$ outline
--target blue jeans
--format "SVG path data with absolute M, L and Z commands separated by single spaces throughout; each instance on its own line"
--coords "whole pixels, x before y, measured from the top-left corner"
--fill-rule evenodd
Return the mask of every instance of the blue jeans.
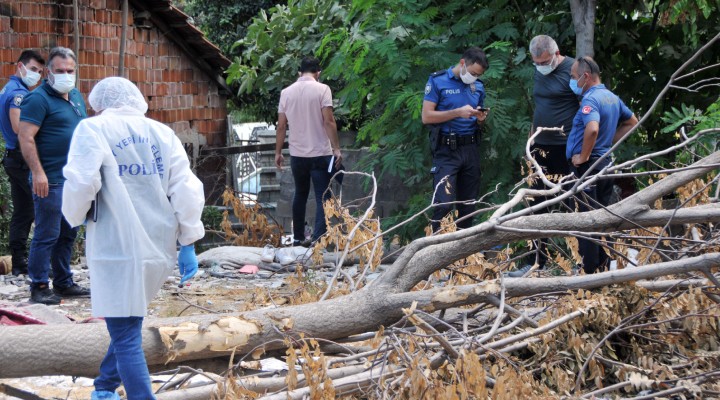
M 50 266 L 54 274 L 53 286 L 59 288 L 65 288 L 73 285 L 72 274 L 70 267 L 70 262 L 74 243 L 78 229 L 70 227 L 61 212 L 63 184 L 50 184 L 48 196 L 43 199 L 33 193 L 35 217 L 35 229 L 29 252 L 28 264 L 29 276 L 32 280 L 31 287 L 35 288 L 39 286 L 48 284 Z
M 111 318 L 107 317 L 105 321 L 111 340 L 107 353 L 100 366 L 100 375 L 94 380 L 95 391 L 105 391 L 114 392 L 123 383 L 128 400 L 140 400 L 155 399 L 152 390 L 149 372 L 142 347 L 142 327 L 143 317 L 129 317 Z
M 316 205 L 315 222 L 312 237 L 312 241 L 316 240 L 327 231 L 323 206 L 323 201 L 330 199 L 330 193 L 327 189 L 330 183 L 331 174 L 328 169 L 332 156 L 306 157 L 299 157 L 291 156 L 291 168 L 295 185 L 295 191 L 292 204 L 293 230 L 294 240 L 304 240 L 304 229 L 307 200 L 309 196 L 311 181 L 314 190 Z

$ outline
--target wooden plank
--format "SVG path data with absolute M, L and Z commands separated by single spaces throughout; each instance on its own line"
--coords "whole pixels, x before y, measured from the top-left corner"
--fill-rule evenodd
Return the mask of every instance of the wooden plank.
M 199 156 L 210 156 L 227 155 L 249 153 L 261 151 L 275 151 L 275 143 L 266 143 L 264 144 L 256 144 L 240 146 L 203 148 L 200 151 Z M 289 143 L 285 142 L 282 149 L 287 149 Z

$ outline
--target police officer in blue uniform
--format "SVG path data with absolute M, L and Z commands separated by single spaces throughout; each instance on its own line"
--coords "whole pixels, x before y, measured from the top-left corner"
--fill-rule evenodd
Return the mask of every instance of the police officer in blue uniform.
M 574 118 L 572 128 L 567 141 L 566 154 L 571 170 L 576 177 L 581 177 L 601 157 L 606 154 L 615 143 L 628 133 L 630 129 L 638 123 L 638 119 L 619 97 L 606 88 L 601 82 L 599 66 L 591 57 L 579 57 L 572 65 L 569 85 L 575 94 L 582 97 L 580 107 Z M 578 207 L 581 212 L 609 205 L 613 184 L 612 179 L 603 179 L 584 189 L 579 198 Z M 585 273 L 593 273 L 608 267 L 609 257 L 603 248 L 593 241 L 578 238 L 579 252 L 583 259 L 582 264 Z M 596 174 L 612 162 L 611 157 L 606 157 L 588 176 Z
M 440 222 L 452 209 L 454 201 L 468 203 L 457 203 L 458 217 L 457 227 L 461 229 L 471 227 L 473 218 L 461 219 L 472 213 L 476 207 L 473 202 L 478 197 L 480 185 L 480 156 L 478 148 L 480 133 L 488 112 L 484 107 L 485 91 L 483 83 L 478 79 L 489 67 L 484 51 L 477 47 L 471 47 L 464 52 L 458 64 L 445 70 L 436 72 L 431 75 L 426 85 L 422 111 L 422 123 L 431 126 L 430 144 L 433 158 L 431 172 L 433 176 L 434 200 L 435 205 L 431 225 L 434 233 L 440 229 Z M 446 184 L 438 185 L 446 178 Z
M 29 234 L 34 218 L 34 213 L 32 193 L 29 181 L 29 169 L 24 160 L 18 142 L 18 138 L 20 119 L 20 106 L 24 98 L 40 81 L 46 60 L 34 50 L 24 50 L 18 59 L 16 73 L 10 77 L 7 83 L 0 91 L 0 125 L 5 143 L 5 151 L 2 161 L 3 167 L 9 179 L 13 211 L 11 218 L 9 230 L 9 245 L 12 256 L 12 275 L 27 274 L 27 243 Z

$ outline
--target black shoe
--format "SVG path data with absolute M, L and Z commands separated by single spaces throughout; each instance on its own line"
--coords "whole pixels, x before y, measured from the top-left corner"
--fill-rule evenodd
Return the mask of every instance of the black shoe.
M 296 240 L 293 241 L 293 246 L 301 246 L 307 248 L 309 248 L 313 243 L 311 240 L 307 239 L 302 241 Z
M 53 287 L 53 292 L 58 295 L 64 297 L 85 297 L 90 296 L 90 290 L 74 283 L 70 286 L 65 288 Z
M 27 266 L 23 267 L 17 267 L 13 265 L 12 270 L 12 274 L 13 276 L 26 275 L 28 274 L 28 270 Z
M 27 258 L 23 256 L 12 256 L 12 275 L 17 276 L 23 274 L 28 275 L 28 269 Z
M 33 303 L 37 303 L 49 305 L 56 305 L 61 303 L 62 298 L 54 293 L 47 285 L 41 287 L 31 288 L 31 296 L 30 301 Z

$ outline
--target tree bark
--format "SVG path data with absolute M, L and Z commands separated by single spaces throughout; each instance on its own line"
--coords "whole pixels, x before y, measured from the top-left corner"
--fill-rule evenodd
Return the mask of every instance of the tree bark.
M 570 0 L 570 4 L 574 28 L 576 36 L 576 57 L 589 56 L 594 57 L 594 33 L 596 6 L 596 0 Z
M 364 290 L 323 302 L 269 310 L 258 310 L 239 314 L 203 315 L 184 318 L 168 318 L 148 321 L 143 327 L 143 348 L 149 365 L 160 365 L 168 362 L 208 358 L 232 354 L 248 354 L 259 348 L 270 350 L 284 347 L 282 340 L 285 335 L 312 337 L 335 339 L 373 330 L 394 323 L 403 316 L 402 309 L 417 303 L 418 309 L 428 312 L 470 304 L 487 302 L 487 296 L 500 294 L 501 285 L 496 279 L 476 284 L 402 293 L 392 293 L 381 290 Z M 64 375 L 95 376 L 109 340 L 103 324 L 56 325 L 29 325 L 0 328 L 0 378 L 7 378 L 59 374 Z M 524 296 L 541 293 L 602 287 L 608 285 L 720 267 L 720 253 L 710 253 L 699 257 L 585 276 L 538 279 L 531 278 L 509 279 L 504 282 L 507 296 Z
M 322 302 L 233 314 L 197 316 L 147 320 L 143 330 L 144 351 L 149 365 L 161 365 L 168 362 L 210 358 L 232 354 L 248 354 L 260 349 L 270 350 L 284 347 L 283 340 L 287 335 L 335 339 L 370 331 L 395 323 L 403 316 L 402 310 L 416 302 L 418 309 L 428 312 L 471 304 L 490 302 L 487 297 L 500 295 L 501 283 L 496 279 L 465 286 L 453 286 L 422 291 L 410 291 L 418 282 L 455 261 L 496 245 L 524 239 L 563 235 L 563 231 L 599 232 L 667 225 L 671 221 L 678 224 L 720 222 L 720 207 L 719 203 L 673 210 L 653 210 L 649 206 L 655 199 L 709 172 L 720 160 L 720 152 L 716 152 L 683 171 L 670 175 L 632 196 L 608 208 L 582 213 L 556 213 L 526 216 L 520 212 L 493 219 L 472 228 L 453 233 L 419 239 L 410 244 L 392 266 L 371 284 L 356 292 Z M 107 348 L 108 338 L 104 324 L 79 324 L 58 326 L 46 325 L 0 327 L 0 378 L 61 374 L 65 375 L 94 376 Z M 506 296 L 524 296 L 541 293 L 590 288 L 693 271 L 703 271 L 720 266 L 720 253 L 710 253 L 701 256 L 663 263 L 585 276 L 541 279 L 508 279 L 504 281 Z

